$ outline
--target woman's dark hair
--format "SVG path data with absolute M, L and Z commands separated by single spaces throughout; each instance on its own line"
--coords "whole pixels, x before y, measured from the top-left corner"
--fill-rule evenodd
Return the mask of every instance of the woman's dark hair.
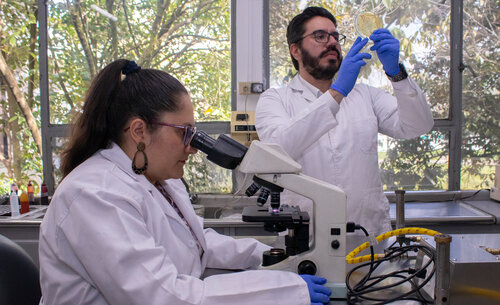
M 120 143 L 126 123 L 130 118 L 137 117 L 149 124 L 159 118 L 162 113 L 180 111 L 179 96 L 187 94 L 187 90 L 176 78 L 165 72 L 153 69 L 140 69 L 135 63 L 125 59 L 120 59 L 111 63 L 96 75 L 88 90 L 84 101 L 83 112 L 78 118 L 73 128 L 71 137 L 62 155 L 62 162 L 61 171 L 64 178 L 72 170 L 99 150 L 108 147 L 111 142 Z M 152 129 L 152 125 L 147 125 Z
M 287 28 L 287 38 L 288 48 L 292 44 L 298 41 L 299 45 L 301 43 L 300 39 L 301 39 L 305 32 L 305 23 L 314 17 L 318 16 L 330 19 L 337 28 L 337 22 L 335 18 L 329 11 L 324 8 L 320 7 L 308 7 L 301 13 L 293 18 L 289 24 Z M 300 68 L 297 60 L 290 54 L 292 59 L 293 64 L 296 70 Z

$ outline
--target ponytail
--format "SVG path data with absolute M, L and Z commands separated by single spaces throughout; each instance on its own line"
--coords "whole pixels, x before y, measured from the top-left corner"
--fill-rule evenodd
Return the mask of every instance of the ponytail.
M 181 93 L 187 94 L 185 87 L 176 79 L 167 73 L 162 71 L 151 69 L 142 69 L 133 62 L 125 59 L 119 59 L 106 66 L 93 80 L 86 94 L 82 113 L 73 125 L 71 137 L 62 155 L 61 171 L 64 178 L 76 167 L 101 149 L 107 148 L 113 142 L 120 143 L 126 123 L 132 117 L 139 117 L 147 123 L 154 121 L 164 112 L 174 112 L 179 110 L 178 97 Z

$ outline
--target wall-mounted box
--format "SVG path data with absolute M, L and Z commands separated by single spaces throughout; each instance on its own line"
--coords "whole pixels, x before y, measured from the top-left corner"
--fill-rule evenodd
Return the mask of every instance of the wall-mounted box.
M 240 143 L 248 147 L 253 140 L 258 140 L 258 137 L 255 126 L 255 112 L 251 111 L 233 111 L 231 119 L 231 137 Z

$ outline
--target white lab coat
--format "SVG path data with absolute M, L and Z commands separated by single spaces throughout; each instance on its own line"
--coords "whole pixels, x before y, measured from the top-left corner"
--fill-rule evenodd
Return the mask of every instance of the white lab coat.
M 287 87 L 268 90 L 261 95 L 256 108 L 256 128 L 260 139 L 265 142 L 278 143 L 293 158 L 302 165 L 303 173 L 340 187 L 347 194 L 347 219 L 361 225 L 374 235 L 391 229 L 389 214 L 389 204 L 383 192 L 378 164 L 377 141 L 378 132 L 396 138 L 413 138 L 432 130 L 433 118 L 428 104 L 422 92 L 414 81 L 409 78 L 393 84 L 395 97 L 385 91 L 363 84 L 357 84 L 340 105 L 334 100 L 329 92 L 323 93 L 297 75 Z M 293 205 L 299 205 L 311 213 L 311 201 L 292 192 L 285 191 L 281 202 Z
M 81 304 L 103 305 L 150 304 L 201 304 L 205 305 L 242 304 L 310 304 L 307 284 L 296 274 L 284 271 L 261 271 L 255 270 L 211 276 L 201 281 L 200 277 L 206 268 L 246 269 L 254 268 L 260 264 L 262 252 L 270 247 L 251 239 L 235 239 L 217 233 L 211 229 L 203 229 L 202 220 L 194 212 L 183 184 L 180 180 L 166 180 L 167 188 L 200 242 L 204 252 L 201 258 L 193 236 L 183 221 L 159 191 L 142 175 L 135 175 L 131 169 L 131 159 L 114 143 L 110 149 L 101 150 L 70 173 L 59 185 L 41 225 L 39 249 L 42 297 L 41 303 L 46 305 Z

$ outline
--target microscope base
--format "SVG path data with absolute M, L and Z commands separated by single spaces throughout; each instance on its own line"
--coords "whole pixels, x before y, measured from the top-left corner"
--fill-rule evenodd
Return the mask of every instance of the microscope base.
M 287 258 L 280 262 L 273 265 L 267 266 L 260 266 L 259 269 L 262 270 L 279 270 L 288 271 L 296 273 L 299 263 L 304 260 L 301 254 L 296 256 L 292 256 Z M 345 282 L 328 282 L 324 285 L 332 291 L 331 299 L 347 299 L 347 290 Z
M 347 297 L 347 291 L 346 284 L 344 283 L 333 283 L 327 282 L 324 286 L 328 287 L 332 292 L 332 294 L 330 297 L 330 299 L 346 299 Z

